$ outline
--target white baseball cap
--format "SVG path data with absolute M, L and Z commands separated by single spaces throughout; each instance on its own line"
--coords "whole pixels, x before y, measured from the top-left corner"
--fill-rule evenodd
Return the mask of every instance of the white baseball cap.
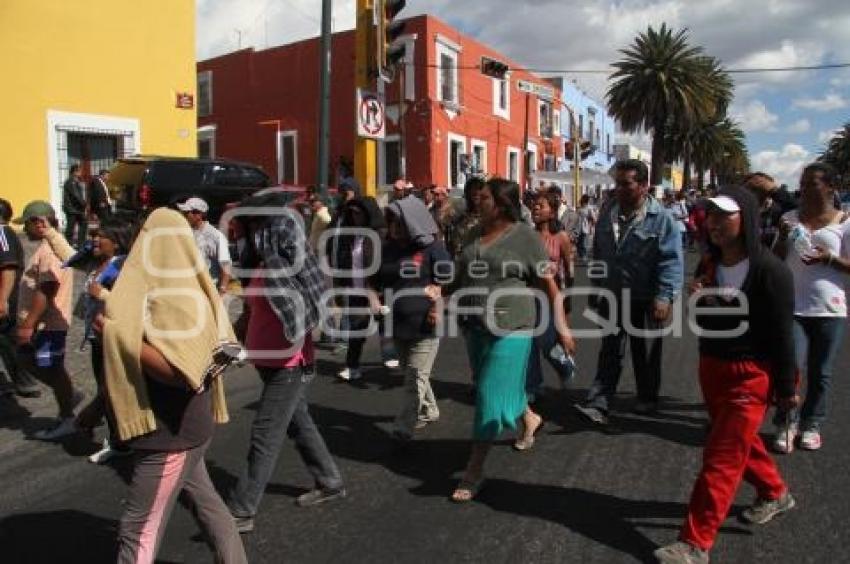
M 722 211 L 728 213 L 735 213 L 740 211 L 740 208 L 737 202 L 729 196 L 723 195 L 711 198 L 707 200 Z
M 182 204 L 177 204 L 177 208 L 181 211 L 185 212 L 192 211 L 198 211 L 202 213 L 207 213 L 209 209 L 208 204 L 202 199 L 197 197 L 193 197 L 188 199 Z

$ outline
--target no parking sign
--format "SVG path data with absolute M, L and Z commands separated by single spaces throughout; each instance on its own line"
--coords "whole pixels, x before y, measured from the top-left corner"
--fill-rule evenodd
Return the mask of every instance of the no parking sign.
M 358 134 L 361 137 L 376 139 L 383 139 L 385 134 L 385 126 L 386 120 L 384 102 L 376 93 L 365 91 L 357 89 L 357 112 Z

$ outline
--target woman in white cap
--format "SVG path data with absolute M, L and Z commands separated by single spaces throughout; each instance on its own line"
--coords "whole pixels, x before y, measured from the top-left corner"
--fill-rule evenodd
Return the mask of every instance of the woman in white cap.
M 753 195 L 741 188 L 728 188 L 708 202 L 709 251 L 703 258 L 690 289 L 697 301 L 696 320 L 699 331 L 699 379 L 711 424 L 703 456 L 703 463 L 690 498 L 687 517 L 681 528 L 678 541 L 654 551 L 659 562 L 670 564 L 696 564 L 710 561 L 708 554 L 729 511 L 740 483 L 743 479 L 755 487 L 757 494 L 756 502 L 742 512 L 741 519 L 753 524 L 763 524 L 794 507 L 795 501 L 758 433 L 771 399 L 788 410 L 798 402 L 794 386 L 793 307 L 793 285 L 789 270 L 760 243 L 758 224 L 758 205 Z

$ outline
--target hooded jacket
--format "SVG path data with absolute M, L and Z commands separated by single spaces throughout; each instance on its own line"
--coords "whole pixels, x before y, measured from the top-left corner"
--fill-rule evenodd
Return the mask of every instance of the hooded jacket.
M 718 195 L 733 198 L 741 209 L 741 228 L 749 262 L 749 268 L 741 289 L 744 299 L 739 295 L 729 300 L 712 296 L 701 297 L 697 302 L 696 323 L 703 333 L 699 338 L 699 349 L 701 355 L 733 361 L 749 359 L 768 362 L 774 391 L 778 397 L 791 397 L 795 391 L 795 374 L 796 364 L 793 339 L 794 290 L 791 271 L 761 244 L 759 229 L 759 206 L 754 196 L 742 188 L 735 187 L 722 190 Z M 709 242 L 709 249 L 697 269 L 696 276 L 704 278 L 706 288 L 718 287 L 717 269 L 720 264 L 721 249 Z M 706 336 L 707 331 L 729 331 L 746 327 L 739 336 Z M 710 311 L 714 308 L 740 308 L 739 312 Z
M 383 247 L 380 269 L 371 282 L 374 288 L 385 291 L 385 304 L 390 307 L 392 314 L 391 324 L 388 328 L 395 338 L 410 340 L 433 337 L 435 327 L 426 321 L 432 304 L 422 291 L 427 285 L 438 283 L 438 274 L 445 271 L 439 270 L 438 263 L 450 264 L 451 259 L 443 244 L 437 240 L 438 227 L 424 203 L 413 195 L 393 202 L 387 208 L 387 212 L 404 223 L 408 236 L 404 241 L 389 240 Z

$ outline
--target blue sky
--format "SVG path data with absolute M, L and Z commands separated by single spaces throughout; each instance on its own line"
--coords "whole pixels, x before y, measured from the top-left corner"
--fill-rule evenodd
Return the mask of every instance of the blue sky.
M 837 0 L 605 0 L 408 0 L 402 15 L 428 13 L 442 19 L 530 68 L 575 69 L 604 69 L 618 57 L 617 49 L 627 46 L 638 32 L 665 22 L 676 29 L 688 27 L 692 42 L 703 46 L 707 53 L 720 58 L 728 68 L 778 67 L 850 62 L 850 1 Z M 816 157 L 831 132 L 850 119 L 850 68 L 839 70 L 736 75 L 736 98 L 730 111 L 746 131 L 754 169 L 764 170 L 795 187 L 802 166 Z M 321 0 L 198 0 L 197 49 L 199 60 L 236 49 L 239 35 L 243 46 L 262 48 L 318 35 Z M 353 28 L 355 0 L 334 0 L 334 25 L 337 30 Z M 604 75 L 575 75 L 584 90 L 601 100 L 607 87 Z M 639 145 L 647 145 L 648 137 L 638 134 L 625 137 Z

